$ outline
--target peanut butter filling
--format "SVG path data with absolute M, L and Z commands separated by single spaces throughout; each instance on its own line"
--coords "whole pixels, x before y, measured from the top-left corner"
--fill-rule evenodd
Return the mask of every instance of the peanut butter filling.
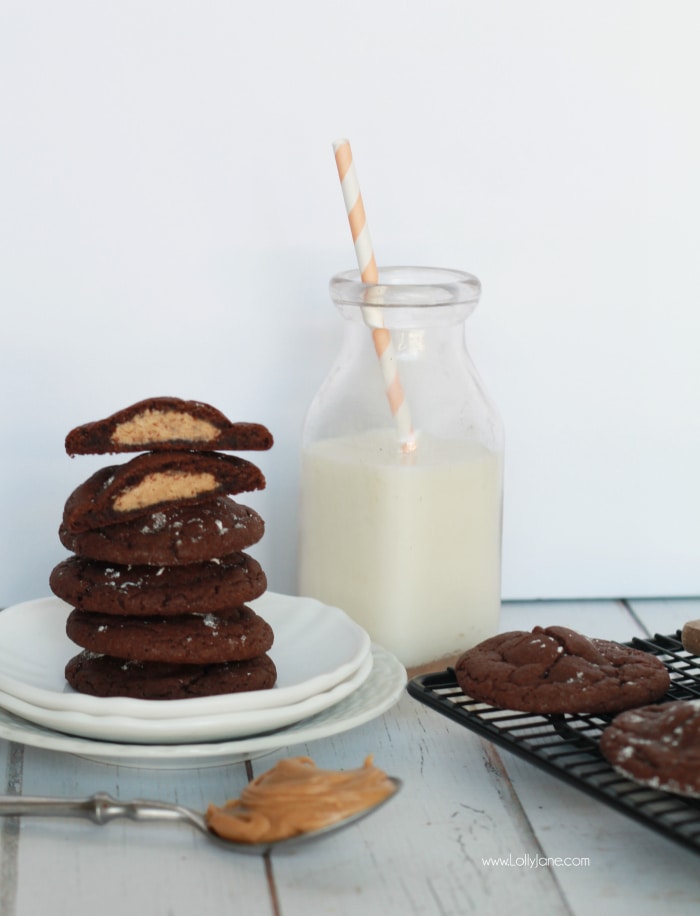
M 221 808 L 210 804 L 206 815 L 209 828 L 218 835 L 231 841 L 253 843 L 284 839 L 324 827 L 371 807 L 395 792 L 394 784 L 384 772 L 374 766 L 370 755 L 360 769 L 346 771 L 320 770 L 309 757 L 299 757 L 281 760 L 271 769 L 248 784 L 238 799 L 227 801 Z
M 118 512 L 125 512 L 153 505 L 167 500 L 188 499 L 205 492 L 214 492 L 217 488 L 216 478 L 210 473 L 190 473 L 179 471 L 164 471 L 148 474 L 135 486 L 122 491 L 114 500 L 114 509 Z
M 189 414 L 176 411 L 163 411 L 148 409 L 130 419 L 116 426 L 112 438 L 115 444 L 124 445 L 137 445 L 143 442 L 161 442 L 174 440 L 203 442 L 215 439 L 219 433 L 218 429 L 212 424 Z

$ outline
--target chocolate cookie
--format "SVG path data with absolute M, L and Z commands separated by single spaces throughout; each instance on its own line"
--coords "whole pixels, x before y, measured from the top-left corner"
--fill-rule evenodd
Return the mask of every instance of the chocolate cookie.
M 241 551 L 258 542 L 264 534 L 264 521 L 255 511 L 226 497 L 220 497 L 205 503 L 180 505 L 163 508 L 137 519 L 83 532 L 71 532 L 62 524 L 59 530 L 60 542 L 70 551 L 87 558 L 121 564 L 175 565 L 195 563 Z
M 213 613 L 242 605 L 261 595 L 267 587 L 266 576 L 257 560 L 241 552 L 204 563 L 170 567 L 141 565 L 127 566 L 93 561 L 73 556 L 59 563 L 51 573 L 49 583 L 53 593 L 77 609 L 108 614 L 134 616 L 174 616 L 190 613 Z
M 492 637 L 464 653 L 457 662 L 455 672 L 460 688 L 470 697 L 497 707 L 543 714 L 588 713 L 616 712 L 657 700 L 665 694 L 670 685 L 669 674 L 662 662 L 653 655 L 605 640 L 588 638 L 568 628 L 554 626 L 546 628 L 535 627 L 532 632 L 512 631 Z
M 66 681 L 76 690 L 82 693 L 103 697 L 127 697 L 156 700 L 182 699 L 273 688 L 277 679 L 275 664 L 269 656 L 263 655 L 251 660 L 210 665 L 193 665 L 152 662 L 127 661 L 84 651 L 67 662 L 65 670 Z
M 265 485 L 264 475 L 254 464 L 242 458 L 210 452 L 178 452 L 169 451 L 144 453 L 123 464 L 102 468 L 75 489 L 66 502 L 63 517 L 63 527 L 73 533 L 106 526 L 150 514 L 156 510 L 178 504 L 189 504 L 205 502 L 217 496 L 264 489 Z
M 192 450 L 267 450 L 273 445 L 273 438 L 268 429 L 261 424 L 231 421 L 217 409 L 208 404 L 192 400 L 188 401 L 173 397 L 155 397 L 138 402 L 103 419 L 86 423 L 70 431 L 64 441 L 68 455 L 80 455 L 181 449 Z
M 73 610 L 66 620 L 66 632 L 69 638 L 78 645 L 95 653 L 131 660 L 205 664 L 247 660 L 265 654 L 273 645 L 273 633 L 269 624 L 249 607 L 244 606 L 227 612 L 207 615 L 193 614 L 165 617 L 132 617 L 109 615 Z
M 687 796 L 700 797 L 700 701 L 683 700 L 647 706 L 622 713 L 615 718 L 602 734 L 599 745 L 602 754 L 617 771 L 644 785 Z

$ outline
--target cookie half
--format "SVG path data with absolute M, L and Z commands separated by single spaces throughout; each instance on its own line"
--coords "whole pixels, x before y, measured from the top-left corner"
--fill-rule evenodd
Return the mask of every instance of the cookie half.
M 62 523 L 66 530 L 73 533 L 102 527 L 147 515 L 156 510 L 179 504 L 196 504 L 224 495 L 264 489 L 266 482 L 261 470 L 244 458 L 210 452 L 168 452 L 142 454 L 121 465 L 108 466 L 99 470 L 75 489 L 65 504 Z
M 155 397 L 140 401 L 105 418 L 80 425 L 69 432 L 64 443 L 68 455 L 80 455 L 181 449 L 214 450 L 266 450 L 273 445 L 273 436 L 263 424 L 244 422 L 231 422 L 221 411 L 206 403 L 172 397 Z
M 209 665 L 183 665 L 155 662 L 127 661 L 84 651 L 67 662 L 65 670 L 66 681 L 78 692 L 101 697 L 129 697 L 154 700 L 183 699 L 273 688 L 277 677 L 276 668 L 271 658 L 265 655 L 246 661 Z
M 70 551 L 86 558 L 121 564 L 177 565 L 201 562 L 243 550 L 255 544 L 262 538 L 265 528 L 263 520 L 255 511 L 225 496 L 203 503 L 170 506 L 129 521 L 81 532 L 71 532 L 62 524 L 59 531 L 60 542 Z
M 54 594 L 77 609 L 115 615 L 140 616 L 174 616 L 191 613 L 213 613 L 242 605 L 263 594 L 267 586 L 266 577 L 259 563 L 249 555 L 241 552 L 204 563 L 170 567 L 141 565 L 127 566 L 93 561 L 73 556 L 61 562 L 52 571 L 48 582 Z
M 661 699 L 670 686 L 670 677 L 664 664 L 653 655 L 606 640 L 589 638 L 565 627 L 554 626 L 545 628 L 535 627 L 532 632 L 512 631 L 489 638 L 461 656 L 455 667 L 456 678 L 462 690 L 473 699 L 498 707 L 543 714 L 590 713 L 613 713 Z
M 244 606 L 224 613 L 194 614 L 165 617 L 132 617 L 100 614 L 73 610 L 66 620 L 66 634 L 77 645 L 94 653 L 108 655 L 122 659 L 193 664 L 206 664 L 247 660 L 265 654 L 273 645 L 273 631 L 269 624 L 249 607 Z
M 700 797 L 700 700 L 683 700 L 647 706 L 624 712 L 617 716 L 601 735 L 599 746 L 602 754 L 617 771 L 630 778 L 647 786 L 691 797 Z

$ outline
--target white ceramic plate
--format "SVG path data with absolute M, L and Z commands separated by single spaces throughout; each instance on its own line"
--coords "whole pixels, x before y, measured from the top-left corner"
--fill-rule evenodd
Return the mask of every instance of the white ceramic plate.
M 77 712 L 97 716 L 126 716 L 130 718 L 158 719 L 227 714 L 231 715 L 293 704 L 330 689 L 350 677 L 369 656 L 371 644 L 368 634 L 341 610 L 312 599 L 294 597 L 267 592 L 250 604 L 273 628 L 275 641 L 270 653 L 277 667 L 278 679 L 275 689 L 207 697 L 162 701 L 127 698 L 100 698 L 78 693 L 64 679 L 65 664 L 81 650 L 65 635 L 65 621 L 72 608 L 58 598 L 48 597 L 12 606 L 0 612 L 0 691 L 31 704 L 48 709 Z
M 371 673 L 361 686 L 344 699 L 314 716 L 272 734 L 212 743 L 175 745 L 142 745 L 113 743 L 65 735 L 24 720 L 0 708 L 0 738 L 37 748 L 80 756 L 98 762 L 130 767 L 173 769 L 184 769 L 227 765 L 258 757 L 276 750 L 316 740 L 353 729 L 377 717 L 394 705 L 403 693 L 407 679 L 406 670 L 396 658 L 376 644 L 372 649 L 373 664 Z
M 329 690 L 314 695 L 297 703 L 265 709 L 189 717 L 155 719 L 108 715 L 95 716 L 88 713 L 42 708 L 0 690 L 0 706 L 26 720 L 67 734 L 102 740 L 145 744 L 186 743 L 221 740 L 269 733 L 309 717 L 338 702 L 360 686 L 370 673 L 372 665 L 372 652 L 352 676 Z

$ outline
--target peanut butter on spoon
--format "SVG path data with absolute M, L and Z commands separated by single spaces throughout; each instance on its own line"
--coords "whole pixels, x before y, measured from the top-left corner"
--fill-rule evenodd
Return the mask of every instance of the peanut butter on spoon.
M 384 772 L 373 765 L 372 755 L 366 758 L 362 767 L 354 770 L 337 771 L 318 768 L 312 759 L 303 756 L 281 760 L 272 768 L 249 783 L 238 799 L 228 801 L 221 807 L 210 805 L 205 816 L 209 829 L 226 840 L 247 843 L 259 843 L 285 839 L 328 826 L 375 805 L 395 792 L 396 786 Z

